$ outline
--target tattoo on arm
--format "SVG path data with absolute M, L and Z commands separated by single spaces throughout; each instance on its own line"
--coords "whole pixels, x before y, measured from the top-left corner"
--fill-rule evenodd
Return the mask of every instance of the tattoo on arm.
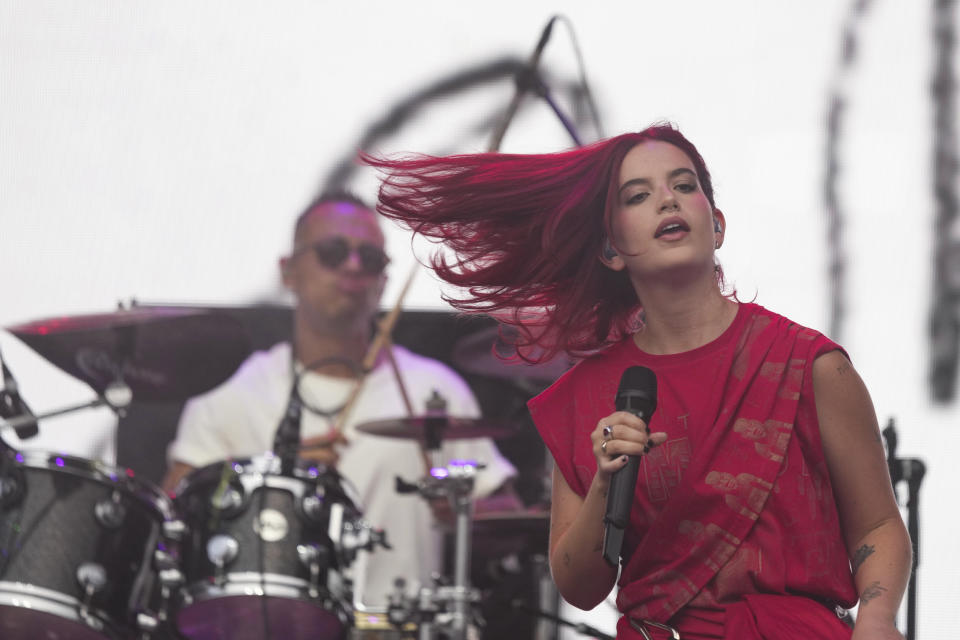
M 868 587 L 864 591 L 860 596 L 860 607 L 864 606 L 872 600 L 882 595 L 887 589 L 881 586 L 879 582 L 875 581 Z
M 862 564 L 868 557 L 874 553 L 875 547 L 871 545 L 864 544 L 854 552 L 852 560 L 852 573 L 855 575 Z
M 603 547 L 602 540 L 598 541 L 593 550 L 596 553 L 601 552 Z
M 569 566 L 571 561 L 571 560 L 570 556 L 568 552 L 564 552 L 564 557 L 563 561 L 565 566 Z
M 839 375 L 843 375 L 851 369 L 851 365 L 848 361 L 844 361 L 841 366 L 837 367 L 837 371 Z

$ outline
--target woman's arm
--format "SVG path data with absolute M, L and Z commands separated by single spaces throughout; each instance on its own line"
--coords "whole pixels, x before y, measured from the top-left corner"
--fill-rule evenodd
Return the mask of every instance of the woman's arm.
M 895 629 L 895 619 L 911 569 L 911 550 L 910 541 L 895 499 L 886 463 L 876 415 L 865 385 L 843 353 L 834 350 L 817 358 L 813 366 L 813 382 L 822 442 L 860 601 L 854 638 L 903 638 Z
M 598 468 L 585 497 L 581 497 L 571 489 L 558 468 L 554 466 L 551 512 L 550 547 L 550 563 L 554 580 L 560 593 L 570 604 L 585 610 L 592 609 L 610 593 L 616 581 L 618 568 L 608 565 L 602 555 L 606 500 L 612 474 L 625 465 L 627 455 L 642 455 L 648 443 L 652 446 L 665 440 L 665 432 L 648 435 L 645 424 L 637 417 L 627 412 L 617 412 L 600 420 L 591 437 Z M 610 425 L 612 430 L 609 436 L 604 436 L 605 425 Z
M 612 591 L 617 575 L 617 568 L 608 565 L 601 554 L 604 528 L 603 520 L 607 493 L 609 488 L 609 478 L 605 481 L 596 474 L 584 500 L 569 487 L 556 465 L 553 472 L 553 489 L 551 507 L 550 548 L 550 563 L 554 580 L 560 593 L 568 603 L 587 611 L 600 603 Z

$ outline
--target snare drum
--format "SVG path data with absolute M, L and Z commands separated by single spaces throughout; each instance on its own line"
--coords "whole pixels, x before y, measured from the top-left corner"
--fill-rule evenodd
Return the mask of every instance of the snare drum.
M 190 640 L 233 640 L 281 638 L 285 640 L 343 638 L 351 617 L 351 593 L 343 572 L 353 559 L 358 535 L 364 530 L 354 494 L 335 471 L 319 466 L 297 466 L 292 477 L 277 475 L 279 459 L 268 457 L 217 463 L 195 471 L 182 481 L 174 500 L 189 529 L 182 546 L 182 562 L 187 584 L 176 617 L 177 629 Z
M 159 489 L 134 477 L 132 472 L 65 455 L 7 450 L 0 453 L 0 636 L 5 640 L 52 639 L 99 640 L 106 638 L 154 637 L 154 631 L 163 625 L 167 610 L 167 596 L 179 587 L 180 574 L 177 569 L 172 537 L 179 530 L 170 501 Z

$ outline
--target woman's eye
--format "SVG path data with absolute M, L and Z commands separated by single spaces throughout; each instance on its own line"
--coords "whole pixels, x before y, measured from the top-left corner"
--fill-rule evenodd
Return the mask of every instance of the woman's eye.
M 637 204 L 642 202 L 646 199 L 649 194 L 645 192 L 642 192 L 631 195 L 627 200 L 627 204 Z
M 696 189 L 696 185 L 689 183 L 681 183 L 676 186 L 676 188 L 683 193 L 693 193 Z

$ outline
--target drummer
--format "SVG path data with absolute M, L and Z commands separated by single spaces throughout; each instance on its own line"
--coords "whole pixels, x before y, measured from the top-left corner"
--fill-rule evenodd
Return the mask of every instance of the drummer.
M 440 569 L 441 532 L 434 521 L 450 517 L 440 502 L 429 504 L 418 496 L 395 494 L 395 477 L 414 482 L 425 474 L 423 454 L 417 441 L 378 437 L 359 432 L 354 426 L 367 421 L 403 417 L 408 414 L 397 380 L 385 354 L 381 353 L 340 431 L 333 428 L 359 376 L 358 367 L 370 345 L 373 322 L 385 283 L 387 259 L 377 213 L 351 193 L 322 194 L 296 220 L 291 253 L 279 261 L 283 284 L 295 297 L 293 341 L 250 356 L 231 379 L 213 391 L 188 401 L 180 420 L 177 435 L 169 448 L 164 488 L 171 492 L 193 469 L 227 458 L 251 457 L 272 449 L 275 432 L 287 406 L 294 377 L 308 367 L 298 387 L 305 406 L 302 418 L 302 456 L 335 467 L 358 490 L 365 519 L 376 527 L 385 528 L 392 548 L 361 555 L 353 566 L 355 577 L 355 599 L 367 606 L 384 606 L 397 577 L 427 585 L 431 573 Z M 445 365 L 395 345 L 391 350 L 416 413 L 424 414 L 426 401 L 435 390 L 447 401 L 447 414 L 459 417 L 480 417 L 479 407 L 467 384 Z M 484 497 L 488 508 L 503 510 L 521 506 L 509 484 L 516 471 L 488 438 L 446 441 L 442 448 L 443 460 L 470 459 L 487 465 L 476 476 L 475 497 Z

